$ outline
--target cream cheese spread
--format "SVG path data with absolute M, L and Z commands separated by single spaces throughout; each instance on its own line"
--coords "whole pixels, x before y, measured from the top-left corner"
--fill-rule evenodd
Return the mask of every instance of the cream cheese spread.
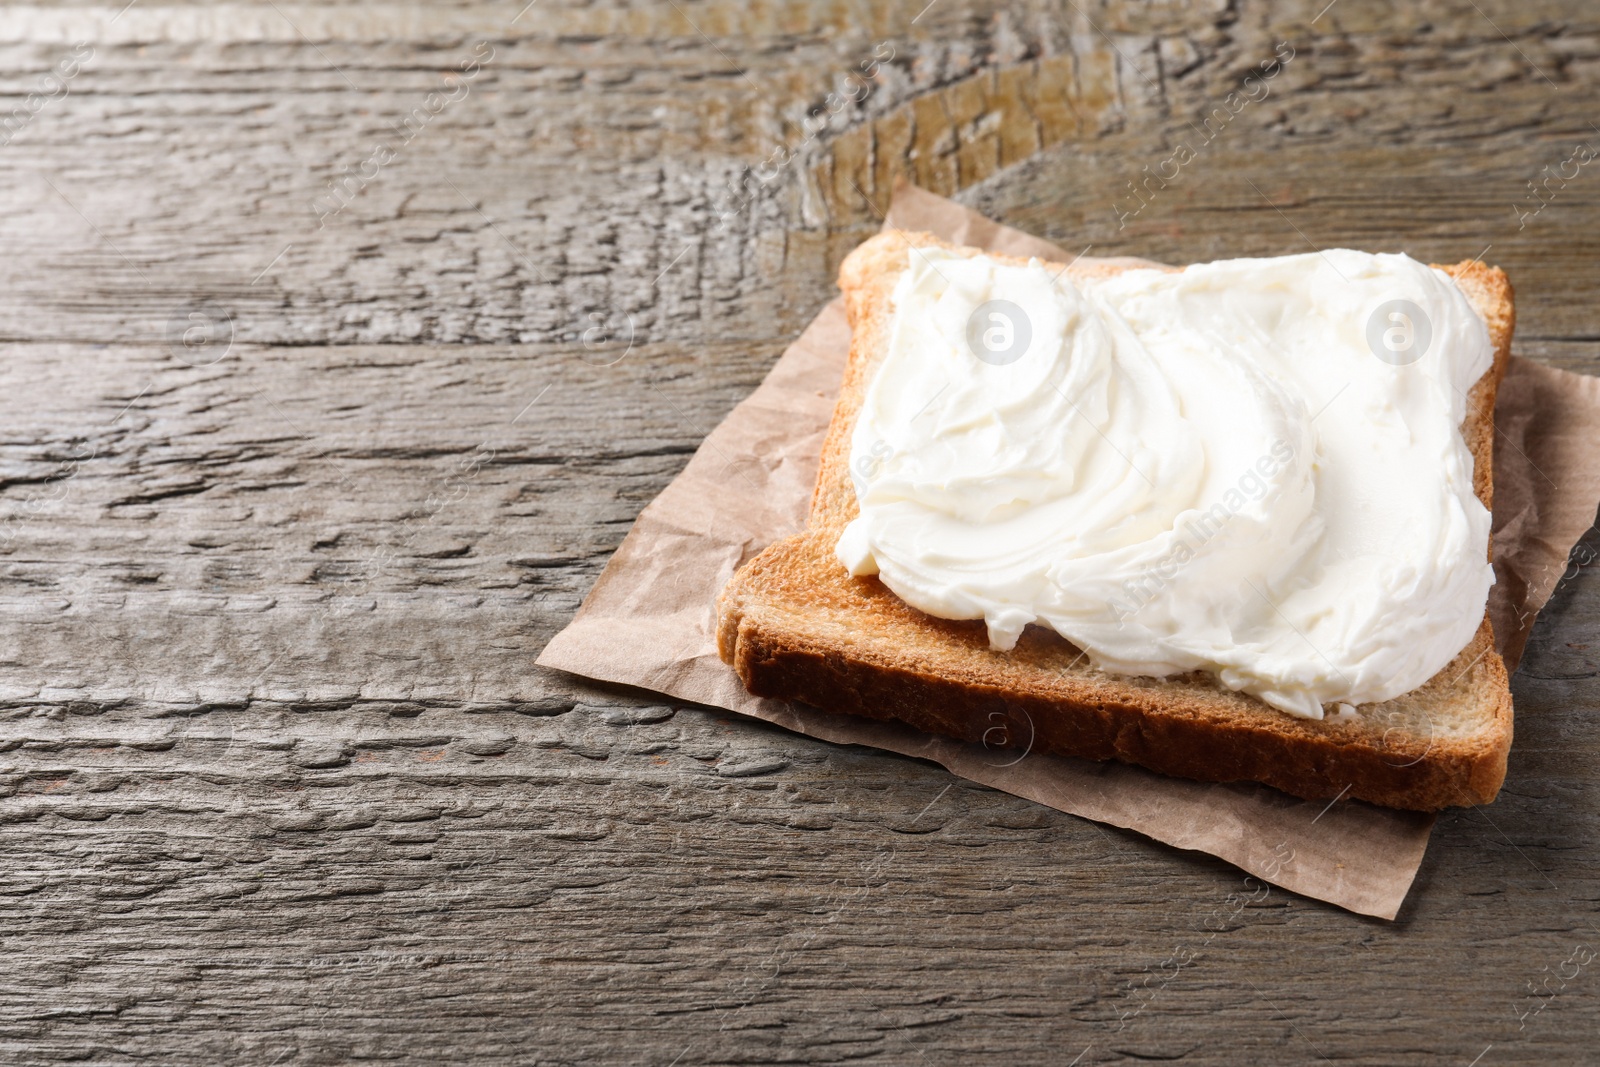
M 1487 327 L 1449 277 L 1406 256 L 1342 251 L 1197 264 L 1177 273 L 1143 268 L 1093 280 L 934 249 L 918 249 L 895 289 L 887 350 L 865 393 L 852 441 L 851 470 L 860 510 L 838 541 L 837 557 L 855 576 L 876 575 L 909 605 L 940 618 L 984 620 L 992 648 L 1009 651 L 1029 623 L 1053 628 L 1106 672 L 1160 677 L 1199 669 L 1292 715 L 1321 719 L 1325 706 L 1389 700 L 1428 681 L 1464 647 L 1480 625 L 1493 575 L 1486 556 L 1491 517 L 1472 491 L 1473 458 L 1461 434 L 1468 390 L 1493 363 Z

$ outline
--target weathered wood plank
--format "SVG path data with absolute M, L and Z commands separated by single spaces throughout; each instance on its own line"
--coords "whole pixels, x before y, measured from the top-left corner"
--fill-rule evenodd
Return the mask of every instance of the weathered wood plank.
M 17 339 L 159 340 L 191 304 L 214 302 L 231 313 L 239 339 L 261 343 L 558 342 L 590 328 L 590 314 L 629 316 L 649 340 L 791 335 L 826 297 L 833 263 L 875 219 L 835 159 L 874 160 L 864 194 L 879 203 L 899 171 L 945 193 L 982 175 L 954 161 L 990 157 L 1006 139 L 1064 146 L 1024 171 L 1073 175 L 1069 201 L 1054 188 L 1030 222 L 1103 248 L 1182 257 L 1225 251 L 1219 239 L 1257 230 L 1274 251 L 1299 246 L 1289 227 L 1263 228 L 1261 197 L 1218 188 L 1214 215 L 1188 212 L 1177 244 L 1171 204 L 1159 201 L 1125 230 L 1116 228 L 1113 205 L 1143 166 L 1155 164 L 1284 40 L 1297 49 L 1269 97 L 1245 110 L 1192 170 L 1193 185 L 1248 165 L 1287 175 L 1270 194 L 1308 235 L 1303 176 L 1370 186 L 1361 200 L 1312 203 L 1322 218 L 1368 225 L 1350 236 L 1401 244 L 1422 236 L 1424 219 L 1466 236 L 1502 236 L 1538 262 L 1539 233 L 1511 233 L 1530 178 L 1561 159 L 1595 103 L 1595 24 L 1495 21 L 1519 37 L 1502 39 L 1481 16 L 1451 32 L 1422 32 L 1403 50 L 1338 6 L 1319 31 L 1300 19 L 1180 14 L 1098 35 L 1086 21 L 1002 20 L 973 40 L 944 36 L 967 24 L 960 5 L 935 5 L 927 32 L 881 17 L 830 40 L 818 24 L 781 37 L 741 74 L 685 21 L 659 46 L 627 34 L 584 44 L 580 63 L 557 25 L 548 36 L 505 32 L 503 12 L 465 24 L 459 11 L 408 41 L 369 47 L 338 39 L 379 23 L 325 14 L 306 45 L 269 6 L 238 25 L 278 23 L 287 37 L 221 51 L 192 44 L 196 30 L 166 9 L 126 14 L 155 43 L 106 44 L 0 155 L 8 259 L 0 268 L 0 332 Z M 895 49 L 853 128 L 806 143 L 800 120 L 885 40 Z M 460 98 L 404 145 L 392 131 L 475 49 L 472 29 L 495 51 Z M 739 205 L 724 192 L 737 167 L 761 162 L 779 145 L 802 155 L 722 227 L 717 215 Z M 69 51 L 54 43 L 11 46 L 16 100 Z M 320 218 L 332 180 L 361 171 L 381 144 L 396 154 L 339 214 Z M 1578 300 L 1569 262 L 1554 262 L 1547 278 Z M 228 218 L 226 239 L 198 237 L 216 217 Z M 1197 196 L 1186 174 L 1165 200 Z M 418 251 L 439 268 L 416 272 Z M 804 249 L 822 243 L 822 269 Z
M 313 1062 L 395 1055 L 516 1057 L 542 1038 L 558 1059 L 738 1061 L 909 1057 L 916 1049 L 940 1062 L 994 1054 L 1052 1063 L 1093 1043 L 1095 1062 L 1181 1054 L 1200 1063 L 1258 1058 L 1463 1063 L 1486 1044 L 1542 1062 L 1580 1061 L 1594 1022 L 1592 998 L 1562 996 L 1532 1030 L 1516 1030 L 1524 983 L 1581 939 L 1595 888 L 1592 864 L 1571 844 L 1594 836 L 1592 803 L 1580 813 L 1551 799 L 1584 800 L 1571 745 L 1593 758 L 1593 736 L 1560 737 L 1545 700 L 1575 687 L 1523 680 L 1517 696 L 1535 712 L 1520 738 L 1512 789 L 1491 817 L 1469 812 L 1444 819 L 1415 904 L 1394 928 L 1273 895 L 1235 915 L 1227 897 L 1251 892 L 1214 860 L 1173 863 L 1157 846 L 947 779 L 937 771 L 684 710 L 663 722 L 613 726 L 599 706 L 511 723 L 431 709 L 397 729 L 380 709 L 241 709 L 227 740 L 204 715 L 165 753 L 115 741 L 105 726 L 39 739 L 7 754 L 19 791 L 6 803 L 11 951 L 41 964 L 7 979 L 12 1048 L 67 1054 L 84 1036 L 172 1059 L 223 1054 Z M 1181 946 L 1200 958 L 1158 993 L 1129 990 Z M 40 972 L 51 976 L 53 1016 L 19 1019 L 38 1001 Z

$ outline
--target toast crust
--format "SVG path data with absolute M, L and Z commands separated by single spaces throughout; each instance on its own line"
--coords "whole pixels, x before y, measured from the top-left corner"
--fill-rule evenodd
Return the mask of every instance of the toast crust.
M 889 327 L 893 286 L 916 248 L 938 247 L 969 256 L 987 253 L 948 244 L 928 234 L 885 231 L 850 253 L 839 270 L 852 328 L 851 352 L 823 452 L 806 532 L 772 545 L 741 568 L 719 597 L 718 651 L 754 695 L 803 701 L 829 710 L 902 723 L 970 742 L 1100 760 L 1113 759 L 1200 781 L 1259 781 L 1308 800 L 1346 796 L 1416 811 L 1490 802 L 1503 781 L 1512 732 L 1510 684 L 1487 615 L 1473 639 L 1446 667 L 1421 687 L 1383 704 L 1365 705 L 1357 717 L 1299 720 L 1225 687 L 1202 671 L 1160 679 L 1109 674 L 1092 667 L 1081 651 L 1046 627 L 1030 626 L 1010 654 L 992 651 L 982 621 L 939 620 L 907 606 L 876 578 L 854 578 L 833 558 L 838 536 L 859 511 L 848 470 L 853 426 Z M 1493 405 L 1508 362 L 1515 315 L 1511 287 L 1502 271 L 1473 260 L 1444 268 L 1486 322 L 1495 353 L 1493 365 L 1470 390 L 1462 432 L 1474 459 L 1474 493 L 1492 510 Z M 1064 268 L 1074 280 L 1114 274 L 1127 267 L 1100 264 Z

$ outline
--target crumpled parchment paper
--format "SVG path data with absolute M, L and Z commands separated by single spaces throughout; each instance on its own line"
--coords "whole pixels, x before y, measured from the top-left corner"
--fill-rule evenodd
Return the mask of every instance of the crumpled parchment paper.
M 770 543 L 802 529 L 850 342 L 841 299 L 829 304 L 786 351 L 761 386 L 711 433 L 684 470 L 642 513 L 569 626 L 553 638 L 537 664 L 749 715 L 828 742 L 866 745 L 936 761 L 957 775 L 1083 817 L 1131 829 L 1168 844 L 1213 854 L 1272 884 L 1364 914 L 1394 919 L 1420 865 L 1435 817 L 1356 802 L 1307 802 L 1262 785 L 1204 783 L 1168 777 L 1138 767 L 1029 753 L 1024 758 L 883 723 L 751 696 L 715 651 L 715 598 L 735 569 Z M 1489 607 L 1508 667 L 1515 669 L 1535 618 L 1565 570 L 1570 549 L 1594 520 L 1600 496 L 1600 380 L 1514 359 L 1499 394 L 1496 416 L 1494 539 L 1497 579 Z M 913 186 L 898 186 L 885 226 L 933 232 L 944 239 L 1001 253 L 1067 261 L 1070 253 Z

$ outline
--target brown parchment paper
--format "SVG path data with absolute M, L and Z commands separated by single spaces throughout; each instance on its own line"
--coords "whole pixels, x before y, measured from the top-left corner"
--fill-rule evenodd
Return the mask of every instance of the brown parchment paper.
M 1355 802 L 1306 802 L 1261 785 L 1203 783 L 1168 777 L 1131 766 L 1030 753 L 1024 758 L 902 727 L 751 696 L 716 653 L 715 598 L 737 567 L 773 541 L 802 530 L 850 340 L 842 299 L 825 308 L 780 359 L 764 382 L 711 433 L 682 472 L 641 514 L 570 625 L 553 638 L 537 664 L 749 715 L 822 740 L 869 746 L 936 761 L 957 775 L 1076 815 L 1134 830 L 1176 847 L 1207 852 L 1275 885 L 1360 913 L 1394 919 L 1421 863 L 1434 817 Z M 1500 392 L 1496 416 L 1494 540 L 1498 576 L 1490 611 L 1509 663 L 1514 668 L 1536 615 L 1562 575 L 1571 548 L 1594 520 L 1600 489 L 1600 380 L 1514 359 Z M 1069 253 L 913 186 L 897 187 L 886 226 L 931 231 L 944 239 L 997 252 L 1065 261 Z

